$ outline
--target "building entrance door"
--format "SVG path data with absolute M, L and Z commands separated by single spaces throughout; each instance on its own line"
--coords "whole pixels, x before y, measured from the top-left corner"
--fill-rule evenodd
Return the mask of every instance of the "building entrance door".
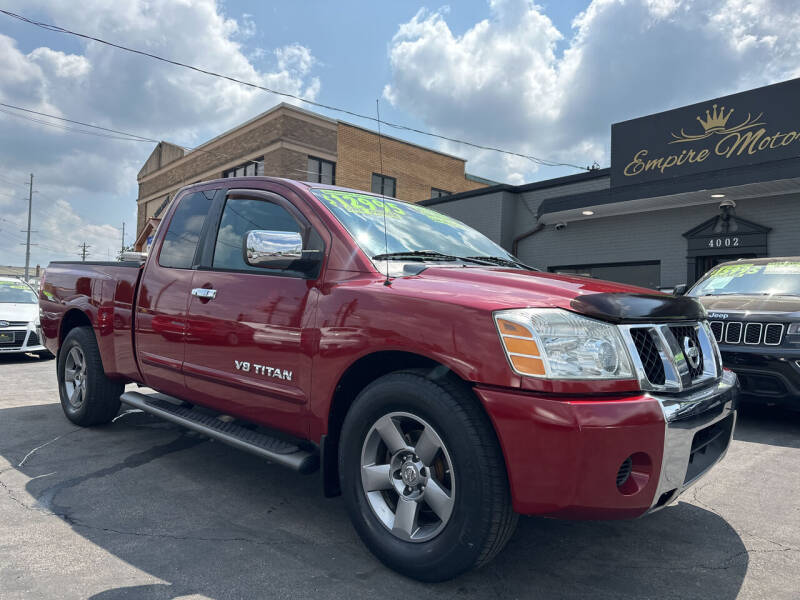
M 687 284 L 691 285 L 711 268 L 723 262 L 743 258 L 750 258 L 767 256 L 767 238 L 770 228 L 735 216 L 733 206 L 723 206 L 720 216 L 711 218 L 683 234 L 687 241 Z

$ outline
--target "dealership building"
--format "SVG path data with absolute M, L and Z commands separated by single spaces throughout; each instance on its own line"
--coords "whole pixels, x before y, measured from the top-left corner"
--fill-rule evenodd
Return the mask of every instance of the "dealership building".
M 669 288 L 682 283 L 690 284 L 717 263 L 738 258 L 800 255 L 800 78 L 611 125 L 611 167 L 520 186 L 496 185 L 421 202 L 477 228 L 529 264 L 550 272 L 575 273 L 653 288 Z

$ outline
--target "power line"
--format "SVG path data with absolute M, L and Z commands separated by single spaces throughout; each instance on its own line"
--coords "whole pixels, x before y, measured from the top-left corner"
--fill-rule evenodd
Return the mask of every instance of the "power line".
M 306 99 L 293 93 L 283 92 L 250 82 L 167 58 L 148 52 L 125 46 L 92 36 L 73 31 L 62 27 L 30 19 L 21 15 L 5 10 L 0 9 L 1 13 L 13 18 L 49 31 L 75 36 L 173 65 L 211 76 L 227 80 L 237 84 L 268 92 L 280 96 L 290 98 L 320 108 L 348 115 L 373 122 L 379 121 L 376 117 L 359 113 L 345 109 Z M 483 150 L 491 151 L 524 158 L 542 166 L 564 166 L 588 171 L 590 167 L 582 167 L 574 164 L 543 159 L 534 156 L 459 139 L 391 122 L 381 121 L 381 124 L 395 129 L 407 131 Z
M 1 181 L 10 185 L 19 185 L 27 187 L 29 183 L 16 182 L 0 177 L 0 181 Z
M 34 110 L 0 102 L 0 106 L 28 113 L 55 119 L 66 122 L 121 135 L 132 138 L 136 138 L 140 140 L 159 144 L 159 140 L 142 136 L 135 134 L 118 130 L 95 125 L 91 124 Z
M 130 137 L 125 137 L 102 133 L 87 131 L 76 128 L 63 125 L 57 123 L 53 123 L 40 119 L 19 114 L 0 108 L 0 112 L 19 118 L 45 125 L 62 130 L 75 132 L 98 137 L 103 137 L 107 138 L 150 143 L 150 140 L 141 139 Z
M 63 254 L 64 252 L 63 248 L 58 249 L 40 244 L 37 244 L 37 246 L 44 249 L 49 251 Z M 16 239 L 24 244 L 26 240 L 22 237 L 10 231 L 6 231 L 5 234 Z M 15 227 L 18 226 L 5 218 L 0 217 L 0 221 L 3 221 Z M 0 231 L 2 231 L 1 227 Z
M 117 139 L 130 139 L 133 141 L 144 141 L 156 143 L 160 143 L 159 140 L 142 136 L 136 134 L 94 125 L 79 121 L 26 108 L 0 102 L 0 106 L 22 111 L 46 117 L 71 123 L 76 123 L 86 127 L 94 128 L 105 131 L 109 131 L 129 137 Z M 174 144 L 186 151 L 193 152 L 198 152 L 228 159 L 234 158 L 229 155 L 196 147 L 183 146 Z M 247 160 L 244 164 L 251 163 L 259 164 L 257 160 Z M 107 136 L 112 138 L 115 136 Z

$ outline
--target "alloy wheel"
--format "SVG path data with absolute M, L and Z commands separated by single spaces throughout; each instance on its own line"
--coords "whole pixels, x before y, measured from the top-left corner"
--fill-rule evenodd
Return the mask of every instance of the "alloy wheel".
M 87 370 L 85 357 L 80 347 L 74 346 L 69 350 L 65 361 L 64 370 L 64 383 L 67 397 L 69 403 L 72 408 L 77 410 L 83 405 L 86 395 L 86 383 Z
M 403 412 L 393 412 L 378 419 L 369 430 L 362 447 L 361 460 L 361 481 L 364 494 L 375 515 L 392 534 L 406 542 L 423 542 L 432 539 L 444 529 L 453 512 L 455 497 L 455 481 L 451 458 L 441 438 L 434 428 L 418 416 Z

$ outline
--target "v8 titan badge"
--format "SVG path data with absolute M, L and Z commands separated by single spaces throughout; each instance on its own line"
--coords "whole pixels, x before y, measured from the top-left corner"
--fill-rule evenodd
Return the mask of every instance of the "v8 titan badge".
M 287 381 L 292 381 L 292 371 L 269 366 L 242 361 L 234 360 L 235 368 L 240 371 L 247 372 L 252 372 L 257 375 L 261 375 Z

